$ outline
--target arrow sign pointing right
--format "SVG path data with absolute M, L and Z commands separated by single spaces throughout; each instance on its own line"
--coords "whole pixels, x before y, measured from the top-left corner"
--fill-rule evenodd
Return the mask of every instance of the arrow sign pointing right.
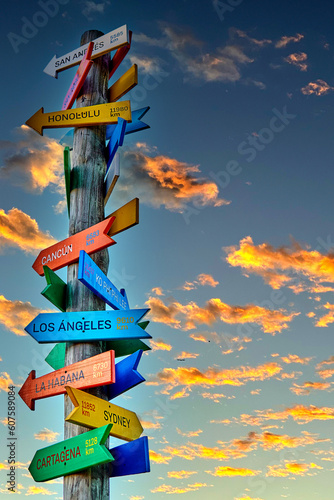
M 107 385 L 115 382 L 115 370 L 114 351 L 108 351 L 103 353 L 75 363 L 35 379 L 35 370 L 32 370 L 20 390 L 19 395 L 31 410 L 35 410 L 35 400 L 42 399 L 66 393 L 65 386 L 71 384 L 72 387 L 83 389 L 103 385 Z
M 106 440 L 109 435 L 111 426 L 113 425 L 109 424 L 104 426 L 66 440 L 39 450 L 35 454 L 29 468 L 30 473 L 36 482 L 46 481 L 71 474 L 88 468 L 94 466 L 113 461 L 113 457 L 104 445 Z
M 126 127 L 125 134 L 133 133 L 138 131 L 143 130 L 150 128 L 150 126 L 143 122 L 141 122 L 141 118 L 147 113 L 150 108 L 148 105 L 147 107 L 141 108 L 132 112 L 132 123 L 127 122 Z M 110 139 L 117 125 L 111 124 L 113 125 L 107 125 L 106 130 L 106 139 Z
M 39 275 L 44 276 L 43 266 L 47 265 L 51 270 L 56 270 L 72 263 L 78 261 L 80 252 L 84 247 L 89 255 L 97 251 L 108 247 L 116 243 L 108 234 L 116 217 L 111 217 L 86 229 L 41 251 L 35 261 L 32 267 Z
M 108 466 L 109 470 L 109 477 L 117 477 L 127 475 L 150 472 L 148 438 L 145 436 L 136 440 L 113 448 L 109 450 L 115 460 Z
M 95 428 L 106 424 L 106 422 L 113 424 L 110 431 L 110 435 L 127 441 L 131 441 L 140 437 L 143 431 L 143 429 L 136 413 L 117 406 L 97 397 L 80 390 L 70 387 L 65 388 L 72 402 L 75 407 L 69 415 L 65 419 L 66 421 L 89 428 Z

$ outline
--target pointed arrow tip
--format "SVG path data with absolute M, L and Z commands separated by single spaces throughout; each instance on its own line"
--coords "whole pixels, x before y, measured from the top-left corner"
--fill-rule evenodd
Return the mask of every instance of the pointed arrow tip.
M 41 135 L 43 135 L 43 130 L 42 117 L 44 112 L 44 108 L 42 107 L 25 122 L 25 124 L 34 130 Z
M 26 380 L 22 386 L 19 392 L 19 394 L 21 398 L 32 411 L 36 410 L 35 409 L 35 400 L 32 399 L 31 392 L 31 387 L 32 383 L 36 376 L 36 374 L 35 370 L 32 370 L 29 374 Z
M 55 67 L 55 62 L 57 58 L 57 57 L 55 54 L 53 58 L 52 58 L 44 69 L 43 72 L 44 72 L 50 76 L 57 78 L 58 76 Z

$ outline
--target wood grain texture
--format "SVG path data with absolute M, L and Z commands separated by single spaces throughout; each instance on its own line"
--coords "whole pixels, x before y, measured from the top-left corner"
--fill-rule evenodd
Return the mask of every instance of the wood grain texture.
M 74 137 L 72 159 L 70 205 L 69 237 L 91 226 L 100 222 L 104 219 L 104 204 L 103 183 L 106 170 L 105 149 L 105 141 L 106 129 L 105 125 L 86 128 L 78 128 L 74 130 Z M 64 500 L 109 500 L 109 481 L 106 466 L 102 465 L 64 478 Z M 77 108 L 92 105 L 107 103 L 110 54 L 94 59 L 94 63 L 77 98 Z M 105 303 L 77 280 L 78 264 L 68 266 L 67 281 L 67 311 L 98 310 L 105 310 Z M 68 344 L 66 350 L 65 361 L 66 365 L 82 360 L 101 353 L 106 349 L 103 342 Z M 108 271 L 109 258 L 107 249 L 94 253 L 93 259 L 106 275 Z M 65 422 L 64 431 L 65 440 L 88 431 L 83 427 Z M 92 30 L 84 33 L 81 39 L 81 46 L 104 34 L 99 31 Z M 106 390 L 102 386 L 88 391 L 92 394 L 106 400 Z M 69 398 L 65 396 L 64 412 L 66 416 L 74 408 Z

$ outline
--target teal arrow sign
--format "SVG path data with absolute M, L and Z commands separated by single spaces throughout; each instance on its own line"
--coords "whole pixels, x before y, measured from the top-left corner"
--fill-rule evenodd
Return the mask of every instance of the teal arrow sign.
M 29 471 L 36 482 L 46 481 L 77 472 L 88 468 L 94 466 L 113 461 L 113 457 L 104 444 L 109 434 L 113 424 L 109 424 L 85 433 L 39 450 L 35 454 L 29 467 Z
M 104 311 L 90 311 L 55 313 L 41 313 L 25 327 L 25 330 L 36 340 L 40 343 L 74 342 L 90 341 L 127 339 L 136 338 L 152 338 L 137 324 L 150 309 L 130 309 L 128 310 Z

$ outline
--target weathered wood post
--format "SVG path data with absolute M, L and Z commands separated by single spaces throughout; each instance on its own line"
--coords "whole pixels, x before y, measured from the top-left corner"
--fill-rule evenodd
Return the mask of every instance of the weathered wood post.
M 104 203 L 103 182 L 106 170 L 105 149 L 105 126 L 80 127 L 74 130 L 74 137 L 72 158 L 69 237 L 99 222 L 104 219 Z M 109 481 L 106 465 L 101 465 L 81 472 L 64 477 L 64 500 L 109 500 Z M 95 59 L 92 67 L 77 99 L 76 108 L 106 103 L 108 86 L 110 53 Z M 77 280 L 78 272 L 78 263 L 68 266 L 67 281 L 67 311 L 105 310 L 105 303 Z M 105 350 L 102 342 L 67 344 L 65 363 L 67 365 L 99 354 Z M 108 249 L 94 253 L 91 257 L 107 275 L 109 262 Z M 71 423 L 65 422 L 64 433 L 65 439 L 87 432 L 86 428 Z M 103 35 L 100 31 L 91 30 L 84 33 L 81 38 L 81 46 Z M 103 399 L 107 399 L 103 386 L 86 391 Z M 69 397 L 65 394 L 65 416 L 69 414 L 73 407 Z

